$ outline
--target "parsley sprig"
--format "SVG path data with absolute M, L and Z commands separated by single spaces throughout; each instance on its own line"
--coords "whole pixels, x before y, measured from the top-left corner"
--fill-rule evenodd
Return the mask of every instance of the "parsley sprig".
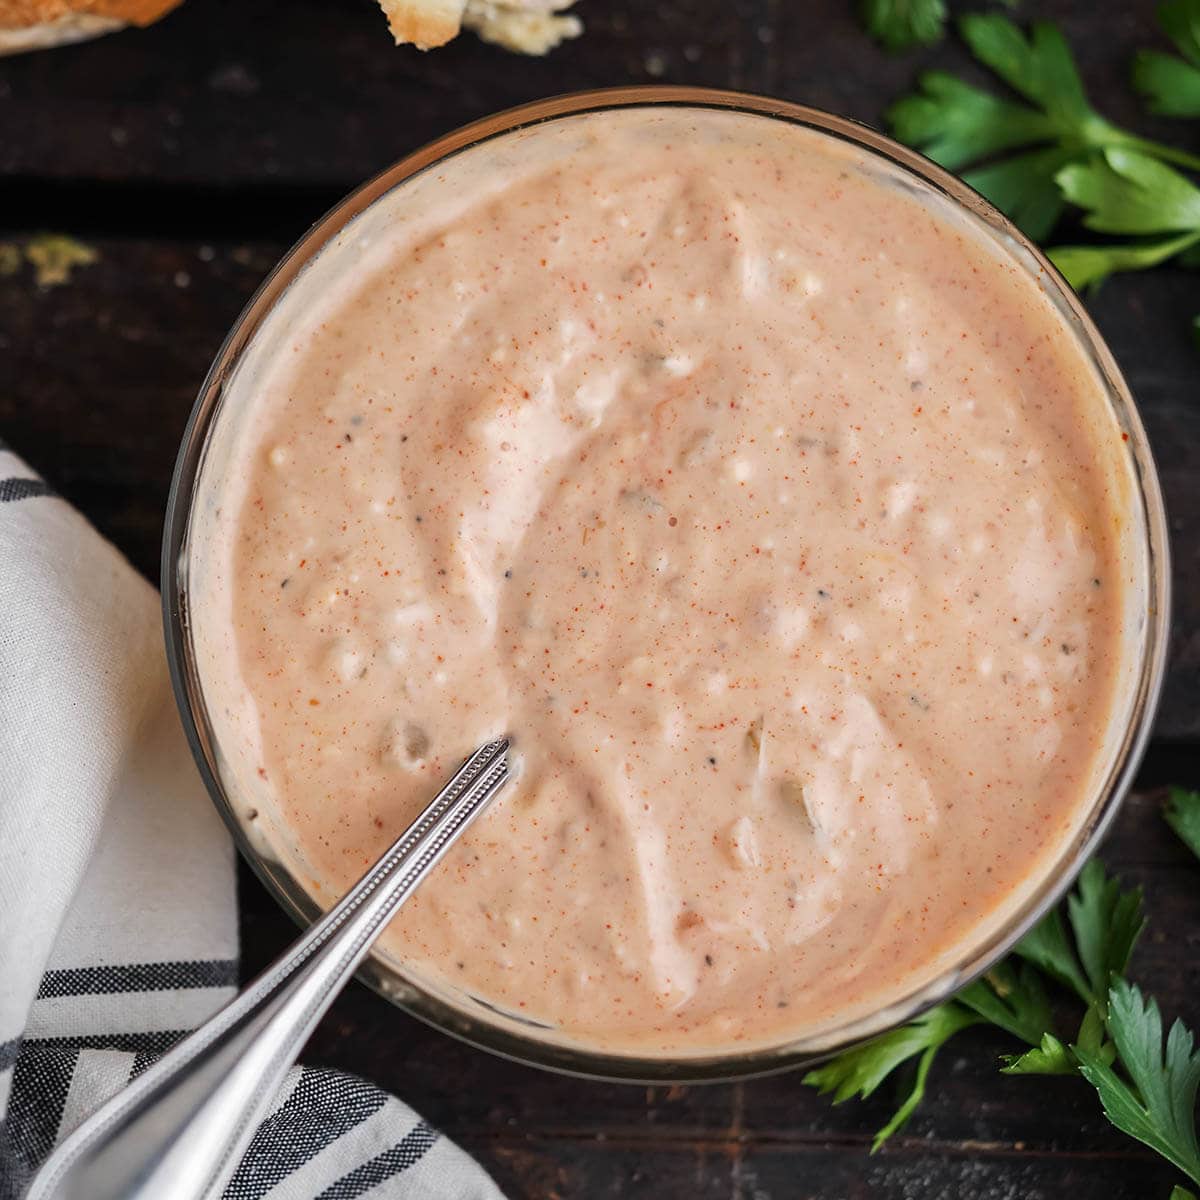
M 1003 14 L 973 14 L 962 17 L 958 29 L 974 56 L 1023 99 L 1002 97 L 942 71 L 927 72 L 919 79 L 920 91 L 895 103 L 887 115 L 896 137 L 922 150 L 989 198 L 1034 240 L 1045 239 L 1060 217 L 1067 199 L 1058 186 L 1057 174 L 1072 163 L 1085 163 L 1104 151 L 1122 149 L 1189 169 L 1200 170 L 1200 155 L 1138 136 L 1108 121 L 1091 105 L 1071 51 L 1059 29 L 1049 24 L 1035 24 L 1028 35 Z M 1200 8 L 1200 0 L 1188 0 L 1189 5 Z
M 983 1023 L 995 1025 L 1029 1047 L 1022 1052 L 1001 1058 L 1004 1075 L 1079 1075 L 1095 1088 L 1109 1122 L 1166 1158 L 1192 1181 L 1200 1185 L 1200 1151 L 1194 1114 L 1200 1082 L 1200 1058 L 1191 1031 L 1177 1019 L 1164 1039 L 1159 1005 L 1123 977 L 1144 925 L 1141 889 L 1125 889 L 1095 860 L 1085 868 L 1065 905 L 1049 914 L 1016 947 L 1011 957 L 946 1003 L 937 1006 L 910 1023 L 857 1046 L 808 1073 L 803 1080 L 839 1103 L 853 1096 L 867 1097 L 904 1065 L 916 1060 L 916 1070 L 897 1110 L 873 1140 L 873 1153 L 906 1123 L 924 1095 L 932 1063 L 943 1044 L 964 1028 Z M 1166 819 L 1189 847 L 1200 857 L 1200 793 L 1172 789 L 1165 811 Z M 1055 988 L 1076 998 L 1084 1007 L 1074 1038 L 1062 1035 L 1049 994 Z M 1180 1185 L 1172 1193 L 1171 1200 L 1196 1200 L 1194 1194 Z
M 998 95 L 940 70 L 921 75 L 918 93 L 899 100 L 887 113 L 895 136 L 919 148 L 986 196 L 1034 240 L 1043 242 L 1071 204 L 1081 210 L 1086 228 L 1132 240 L 1052 247 L 1047 253 L 1076 290 L 1095 287 L 1113 273 L 1145 269 L 1175 258 L 1185 266 L 1200 266 L 1200 188 L 1176 167 L 1200 172 L 1200 155 L 1141 137 L 1108 121 L 1091 104 L 1071 51 L 1060 31 L 1050 24 L 1034 24 L 1027 35 L 1005 15 L 975 13 L 962 17 L 958 30 L 976 58 L 994 72 L 1018 97 Z M 1134 62 L 1134 85 L 1149 97 L 1151 110 L 1177 116 L 1200 116 L 1200 0 L 1167 0 L 1159 10 L 1160 23 L 1180 55 L 1144 50 Z M 1193 337 L 1200 346 L 1200 316 L 1192 320 Z
M 818 1088 L 819 1094 L 833 1093 L 833 1103 L 837 1104 L 856 1096 L 867 1099 L 896 1069 L 916 1058 L 916 1070 L 911 1085 L 898 1109 L 873 1138 L 872 1152 L 876 1151 L 905 1124 L 924 1096 L 927 1077 L 934 1058 L 943 1044 L 959 1031 L 984 1019 L 966 1006 L 958 1003 L 947 1003 L 932 1008 L 913 1021 L 844 1052 L 823 1066 L 806 1074 L 802 1081 Z
M 1200 1055 L 1194 1048 L 1193 1034 L 1177 1019 L 1171 1027 L 1164 1050 L 1162 1021 L 1156 1001 L 1144 999 L 1138 987 L 1118 978 L 1110 990 L 1107 1022 L 1125 1078 L 1100 1056 L 1078 1046 L 1073 1049 L 1081 1074 L 1096 1088 L 1107 1117 L 1115 1126 L 1162 1155 L 1194 1181 L 1200 1184 L 1200 1152 L 1195 1123 L 1196 1096 L 1200 1083 Z

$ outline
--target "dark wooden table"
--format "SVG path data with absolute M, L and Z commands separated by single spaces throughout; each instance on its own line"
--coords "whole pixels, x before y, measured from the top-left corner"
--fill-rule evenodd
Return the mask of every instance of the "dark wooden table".
M 807 102 L 874 123 L 926 64 L 971 70 L 960 45 L 891 59 L 866 40 L 843 0 L 584 0 L 588 34 L 544 60 L 519 60 L 467 38 L 430 56 L 391 46 L 379 12 L 366 0 L 192 0 L 154 29 L 0 62 L 0 240 L 20 245 L 39 230 L 65 231 L 95 248 L 99 259 L 57 288 L 39 288 L 28 266 L 0 279 L 0 435 L 86 512 L 151 579 L 157 577 L 161 517 L 178 439 L 199 383 L 226 330 L 273 261 L 308 223 L 360 181 L 428 139 L 472 118 L 529 99 L 584 87 L 659 80 L 739 88 Z M 477 1155 L 514 1197 L 878 1197 L 891 1200 L 1167 1197 L 1174 1176 L 1158 1159 L 1107 1127 L 1092 1092 L 1078 1080 L 1002 1079 L 994 1068 L 1003 1040 L 974 1030 L 954 1041 L 936 1065 L 927 1103 L 882 1154 L 868 1158 L 870 1135 L 890 1110 L 892 1094 L 833 1110 L 791 1075 L 727 1086 L 651 1088 L 580 1083 L 497 1060 L 436 1034 L 356 985 L 339 1000 L 312 1042 L 307 1060 L 357 1071 L 396 1091 Z M 1185 323 L 1200 307 L 1198 276 L 1169 268 L 1108 283 L 1091 306 L 1139 398 L 1161 468 L 1174 533 L 1175 629 L 1169 682 L 1142 780 L 1103 854 L 1127 880 L 1145 884 L 1151 925 L 1134 969 L 1172 1014 L 1200 1023 L 1200 870 L 1176 844 L 1157 814 L 1164 782 L 1200 783 L 1200 354 L 1189 345 Z M 1144 119 L 1126 84 L 1131 51 L 1155 40 L 1151 2 L 1029 1 L 1025 9 L 1060 21 L 1076 49 L 1094 95 L 1111 118 L 1198 147 L 1198 127 Z M 262 965 L 294 932 L 247 870 L 240 877 L 246 970 Z

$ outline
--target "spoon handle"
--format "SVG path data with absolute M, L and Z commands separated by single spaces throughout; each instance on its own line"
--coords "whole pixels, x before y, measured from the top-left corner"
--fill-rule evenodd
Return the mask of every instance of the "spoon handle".
M 73 1131 L 43 1165 L 26 1200 L 213 1200 L 221 1194 L 293 1062 L 325 1011 L 356 969 L 391 916 L 508 779 L 508 740 L 500 739 L 476 750 L 411 826 L 332 910 L 230 1003 L 171 1050 Z

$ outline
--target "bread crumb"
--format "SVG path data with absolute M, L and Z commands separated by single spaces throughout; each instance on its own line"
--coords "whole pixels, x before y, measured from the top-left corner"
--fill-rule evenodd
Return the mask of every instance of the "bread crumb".
M 414 44 L 418 49 L 425 50 L 445 44 L 458 34 L 467 0 L 379 0 L 397 44 Z
M 580 36 L 584 26 L 577 16 L 560 14 L 559 9 L 565 8 L 570 1 L 541 9 L 530 6 L 517 6 L 497 0 L 469 0 L 463 23 L 483 40 L 517 53 L 542 56 L 564 41 Z
M 91 265 L 97 261 L 99 256 L 95 249 L 66 235 L 46 233 L 30 238 L 24 249 L 24 257 L 34 269 L 36 282 L 39 287 L 48 288 L 68 283 L 74 267 Z
M 482 39 L 518 53 L 543 55 L 564 40 L 578 36 L 584 29 L 578 17 L 561 14 L 574 0 L 379 0 L 397 44 L 414 44 L 418 49 L 426 50 L 442 45 L 454 38 L 463 26 L 472 30 Z

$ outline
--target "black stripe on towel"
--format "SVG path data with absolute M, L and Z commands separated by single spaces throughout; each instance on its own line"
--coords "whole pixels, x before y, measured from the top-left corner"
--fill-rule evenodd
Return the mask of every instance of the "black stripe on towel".
M 0 1200 L 16 1200 L 24 1186 L 19 1189 L 13 1165 L 10 1161 L 8 1147 L 8 1131 L 5 1119 L 0 1116 Z
M 224 1192 L 224 1200 L 259 1200 L 284 1179 L 342 1136 L 383 1107 L 388 1098 L 380 1090 L 356 1078 L 327 1070 L 306 1068 L 285 1103 L 261 1123 L 236 1173 Z
M 0 1071 L 4 1071 L 16 1063 L 22 1040 L 18 1038 L 0 1043 Z
M 187 1034 L 188 1030 L 176 1030 L 139 1033 L 116 1033 L 27 1039 L 25 1049 L 35 1048 L 39 1050 L 46 1049 L 78 1050 L 85 1049 L 112 1050 L 159 1055 L 166 1052 Z
M 26 1042 L 15 1065 L 10 1096 L 4 1124 L 4 1139 L 0 1147 L 0 1197 L 14 1198 L 23 1192 L 34 1170 L 52 1149 L 78 1058 L 77 1049 L 38 1049 L 31 1039 Z
M 440 1136 L 425 1121 L 420 1121 L 400 1142 L 342 1177 L 318 1195 L 317 1200 L 352 1200 L 398 1174 L 409 1169 L 420 1161 Z
M 237 964 L 235 960 L 195 960 L 76 968 L 50 971 L 43 976 L 37 995 L 38 999 L 58 997 L 233 986 L 237 984 Z
M 18 478 L 0 479 L 0 503 L 53 494 L 52 489 L 43 481 L 38 479 Z
M 135 1058 L 130 1073 L 130 1080 L 134 1079 L 144 1071 L 158 1059 L 160 1055 L 156 1053 L 145 1051 L 136 1051 Z

